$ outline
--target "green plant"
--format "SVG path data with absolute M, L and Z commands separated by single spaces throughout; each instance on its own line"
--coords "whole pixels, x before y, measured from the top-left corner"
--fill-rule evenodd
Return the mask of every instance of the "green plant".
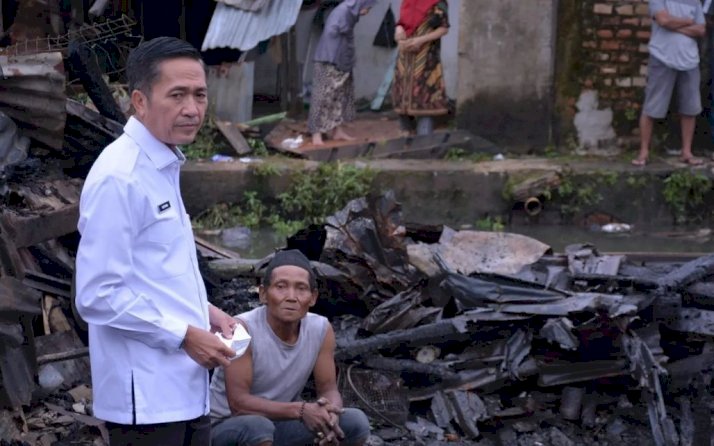
M 253 155 L 261 157 L 266 157 L 270 154 L 265 143 L 263 140 L 256 138 L 247 138 L 248 145 L 253 149 Z
M 634 108 L 628 108 L 624 113 L 625 117 L 627 121 L 636 121 L 639 115 L 638 110 Z
M 287 217 L 302 220 L 304 224 L 319 223 L 325 218 L 340 209 L 350 200 L 366 195 L 370 190 L 375 174 L 372 170 L 338 162 L 336 163 L 323 163 L 316 170 L 303 173 L 295 177 L 289 191 L 279 195 L 280 206 Z
M 664 180 L 663 196 L 665 201 L 670 207 L 674 217 L 675 223 L 680 224 L 703 217 L 700 215 L 696 215 L 695 209 L 704 202 L 705 195 L 711 191 L 712 187 L 712 181 L 707 177 L 698 173 L 696 174 L 688 170 L 683 170 L 672 173 L 669 177 Z
M 597 172 L 596 179 L 597 182 L 609 186 L 614 186 L 617 182 L 619 175 L 616 171 L 611 171 L 601 170 Z
M 252 228 L 269 225 L 280 235 L 291 235 L 301 228 L 313 223 L 322 223 L 325 219 L 345 206 L 348 201 L 365 195 L 370 191 L 375 174 L 374 171 L 340 163 L 324 163 L 314 170 L 302 172 L 295 175 L 289 188 L 285 193 L 278 195 L 278 203 L 261 200 L 256 190 L 245 192 L 242 201 L 237 204 L 221 204 L 214 206 L 198 216 L 193 223 L 195 227 L 201 229 L 218 229 L 240 225 Z M 262 171 L 255 174 L 264 175 L 279 173 L 276 167 L 264 167 Z
M 484 231 L 490 231 L 499 232 L 505 230 L 505 224 L 500 216 L 493 217 L 487 216 L 483 218 L 476 221 L 475 226 L 478 229 Z
M 457 147 L 451 147 L 447 152 L 444 157 L 445 160 L 453 161 L 457 161 L 462 160 L 466 157 L 467 153 L 464 149 Z
M 626 183 L 630 188 L 634 188 L 639 189 L 644 188 L 647 184 L 648 181 L 646 177 L 642 176 L 629 175 L 626 179 Z
M 232 227 L 242 223 L 242 216 L 241 207 L 224 203 L 221 203 L 211 207 L 194 218 L 193 226 L 198 229 L 216 229 Z
M 551 143 L 550 143 L 545 147 L 544 152 L 544 156 L 548 158 L 555 158 L 559 156 L 560 155 L 555 145 Z
M 561 208 L 561 213 L 570 217 L 580 212 L 586 207 L 591 207 L 601 202 L 603 198 L 597 189 L 597 183 L 602 180 L 594 179 L 578 181 L 568 172 L 561 174 L 561 181 L 557 189 L 558 195 L 562 201 Z
M 260 177 L 264 177 L 275 176 L 279 174 L 280 170 L 275 164 L 268 162 L 261 162 L 263 163 L 258 163 L 254 165 L 253 170 L 255 174 Z
M 214 117 L 210 116 L 205 121 L 192 143 L 181 147 L 181 149 L 187 159 L 193 160 L 210 158 L 212 155 L 220 153 L 230 153 L 232 149 L 221 132 L 217 128 Z

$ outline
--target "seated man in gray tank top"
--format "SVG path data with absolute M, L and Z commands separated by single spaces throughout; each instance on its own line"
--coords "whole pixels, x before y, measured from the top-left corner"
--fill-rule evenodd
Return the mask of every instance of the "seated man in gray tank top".
M 254 446 L 274 445 L 278 446 L 327 445 L 343 445 L 358 446 L 365 443 L 370 433 L 368 419 L 360 409 L 343 408 L 341 396 L 337 388 L 334 354 L 336 343 L 334 331 L 327 318 L 307 312 L 316 302 L 318 296 L 316 278 L 308 259 L 298 251 L 278 251 L 268 265 L 259 292 L 261 306 L 235 317 L 251 335 L 250 345 L 244 355 L 232 361 L 230 365 L 216 370 L 211 382 L 212 446 Z M 314 401 L 301 401 L 301 393 L 311 373 L 314 377 L 318 399 Z

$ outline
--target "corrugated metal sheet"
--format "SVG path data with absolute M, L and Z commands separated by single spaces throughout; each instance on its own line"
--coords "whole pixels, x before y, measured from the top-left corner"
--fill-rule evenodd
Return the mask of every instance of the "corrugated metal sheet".
M 270 0 L 217 0 L 217 1 L 225 4 L 231 6 L 247 11 L 258 11 L 264 7 Z
M 65 78 L 62 54 L 58 52 L 27 55 L 0 55 L 0 109 L 17 123 L 23 134 L 39 141 L 55 149 L 62 148 L 64 128 L 66 119 L 65 104 Z
M 258 43 L 276 35 L 284 34 L 295 24 L 302 4 L 302 0 L 272 0 L 258 12 L 251 12 L 232 7 L 222 3 L 218 3 L 203 43 L 202 50 L 221 48 L 226 47 L 246 51 L 255 47 Z

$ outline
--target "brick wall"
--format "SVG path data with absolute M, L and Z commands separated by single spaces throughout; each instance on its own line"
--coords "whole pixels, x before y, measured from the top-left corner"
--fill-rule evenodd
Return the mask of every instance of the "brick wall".
M 582 31 L 582 45 L 583 68 L 581 75 L 582 88 L 595 88 L 599 93 L 601 107 L 611 107 L 615 114 L 614 125 L 619 136 L 623 136 L 632 131 L 637 125 L 635 117 L 639 115 L 646 82 L 648 51 L 647 46 L 651 31 L 651 20 L 649 16 L 647 0 L 599 0 L 583 2 L 584 27 Z

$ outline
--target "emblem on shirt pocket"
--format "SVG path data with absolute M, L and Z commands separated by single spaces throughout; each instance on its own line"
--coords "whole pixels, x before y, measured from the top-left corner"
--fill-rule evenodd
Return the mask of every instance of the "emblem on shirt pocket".
M 171 208 L 170 202 L 168 201 L 165 202 L 159 205 L 158 206 L 159 213 L 165 212 Z

